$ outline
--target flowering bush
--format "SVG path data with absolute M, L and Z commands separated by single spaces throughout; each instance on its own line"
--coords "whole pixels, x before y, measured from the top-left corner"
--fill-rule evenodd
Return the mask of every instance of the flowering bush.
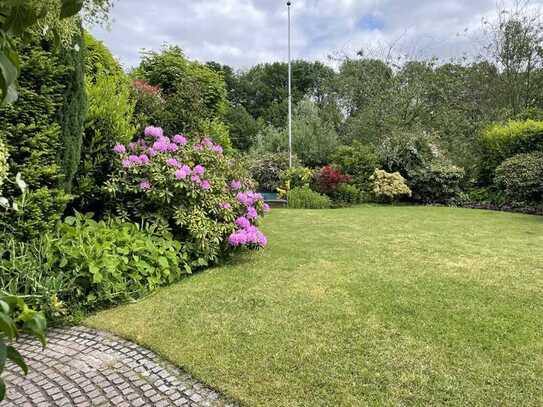
M 192 266 L 204 266 L 217 261 L 222 253 L 230 248 L 243 246 L 251 248 L 264 247 L 268 242 L 256 226 L 258 220 L 268 209 L 261 195 L 250 190 L 251 184 L 246 171 L 234 160 L 223 155 L 222 147 L 208 139 L 191 140 L 185 135 L 179 134 L 169 138 L 159 127 L 147 127 L 143 138 L 126 146 L 121 144 L 115 145 L 114 150 L 118 155 L 117 169 L 106 188 L 115 198 L 116 214 L 135 221 L 153 222 L 170 230 L 176 239 L 184 243 L 183 251 L 187 252 L 192 260 Z
M 316 174 L 315 179 L 316 188 L 318 192 L 326 194 L 331 194 L 335 192 L 340 184 L 347 183 L 351 181 L 351 177 L 344 174 L 339 170 L 329 165 L 324 167 Z
M 406 183 L 405 179 L 399 172 L 389 173 L 383 170 L 376 169 L 370 180 L 373 184 L 373 188 L 372 192 L 376 200 L 383 202 L 393 202 L 403 197 L 409 196 L 410 197 L 412 193 Z

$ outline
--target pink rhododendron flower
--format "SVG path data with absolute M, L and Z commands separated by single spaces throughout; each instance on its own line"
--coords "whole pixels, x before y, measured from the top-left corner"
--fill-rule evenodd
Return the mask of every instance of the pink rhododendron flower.
M 175 152 L 179 149 L 178 148 L 177 144 L 173 143 L 169 143 L 171 144 L 168 144 L 168 150 L 171 152 Z
M 201 188 L 204 190 L 209 190 L 211 187 L 211 185 L 209 181 L 207 180 L 203 180 L 201 183 Z
M 147 180 L 142 180 L 139 185 L 139 188 L 144 191 L 150 190 L 152 187 L 149 181 Z
M 269 213 L 271 209 L 269 205 L 270 204 L 264 203 L 263 205 L 263 209 L 265 213 Z
M 235 224 L 240 227 L 240 228 L 245 229 L 249 228 L 251 225 L 250 221 L 245 217 L 241 216 L 236 219 Z
M 230 203 L 226 202 L 224 202 L 219 205 L 219 207 L 222 209 L 231 209 L 231 207 Z
M 149 148 L 147 152 L 150 157 L 152 157 L 156 156 L 158 152 L 153 148 Z
M 146 127 L 144 132 L 145 136 L 148 136 L 158 138 L 163 136 L 163 129 L 158 127 L 148 126 L 150 127 Z
M 189 172 L 188 172 L 182 168 L 179 168 L 175 173 L 175 175 L 176 179 L 181 180 L 179 179 L 184 179 L 191 173 Z
M 258 218 L 258 214 L 255 208 L 253 207 L 249 207 L 247 210 L 247 217 L 250 219 L 254 219 Z
M 147 155 L 143 154 L 139 156 L 139 160 L 140 164 L 145 165 L 149 163 L 150 161 L 149 157 Z
M 201 182 L 201 180 L 199 176 L 197 175 L 192 175 L 191 177 L 191 181 L 197 184 L 200 184 Z
M 179 166 L 179 162 L 174 158 L 171 158 L 166 161 L 167 165 L 174 167 L 178 167 Z
M 208 138 L 204 138 L 201 142 L 202 145 L 209 148 L 213 147 L 213 142 Z
M 186 145 L 188 142 L 187 138 L 183 135 L 178 135 L 180 134 L 173 136 L 173 142 L 179 145 Z
M 113 151 L 118 154 L 122 154 L 126 152 L 126 147 L 122 144 L 118 143 L 114 146 Z
M 199 176 L 203 175 L 205 172 L 205 167 L 204 167 L 201 165 L 196 165 L 193 170 L 193 173 Z
M 241 187 L 241 181 L 237 180 L 232 180 L 230 184 L 230 188 L 235 191 L 239 190 Z
M 219 145 L 216 145 L 211 148 L 211 150 L 217 152 L 220 156 L 223 152 L 223 148 Z
M 153 144 L 152 148 L 157 151 L 160 152 L 167 152 L 169 148 L 169 143 L 167 143 L 163 141 L 157 141 Z
M 123 168 L 129 168 L 133 166 L 133 162 L 128 159 L 124 159 L 123 161 L 122 159 L 122 164 Z
M 128 158 L 128 160 L 132 163 L 136 165 L 140 164 L 140 157 L 136 155 L 130 155 Z

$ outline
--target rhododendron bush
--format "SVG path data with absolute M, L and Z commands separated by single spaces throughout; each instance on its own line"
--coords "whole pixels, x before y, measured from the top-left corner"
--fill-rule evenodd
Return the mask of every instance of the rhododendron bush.
M 174 237 L 184 244 L 184 249 L 191 257 L 193 266 L 204 266 L 217 261 L 222 253 L 237 247 L 259 248 L 267 245 L 267 239 L 257 226 L 258 221 L 269 209 L 261 195 L 252 191 L 252 183 L 245 168 L 233 158 L 224 155 L 222 147 L 208 139 L 195 140 L 185 135 L 166 136 L 161 128 L 147 127 L 143 138 L 128 145 L 119 144 L 114 147 L 117 157 L 117 169 L 105 188 L 113 196 L 110 213 L 138 222 L 151 222 L 166 228 L 173 233 Z

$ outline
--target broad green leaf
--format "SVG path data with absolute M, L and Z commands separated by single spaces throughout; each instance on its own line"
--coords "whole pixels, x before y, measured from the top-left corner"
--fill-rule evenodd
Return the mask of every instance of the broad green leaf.
M 16 333 L 16 328 L 14 323 L 10 317 L 5 314 L 1 313 L 0 314 L 0 331 L 2 331 L 9 339 L 13 339 L 15 337 Z
M 45 317 L 40 313 L 36 313 L 32 319 L 24 323 L 24 330 L 30 333 L 36 337 L 41 343 L 44 348 L 47 342 L 45 336 L 45 332 L 47 328 L 47 323 Z
M 62 3 L 60 17 L 61 19 L 64 18 L 70 17 L 76 15 L 82 9 L 83 5 L 83 0 L 62 0 Z
M 2 401 L 5 397 L 6 387 L 4 382 L 2 378 L 0 376 L 0 401 Z
M 12 346 L 7 346 L 7 358 L 10 360 L 22 369 L 25 375 L 29 374 L 28 373 L 28 367 L 20 353 Z

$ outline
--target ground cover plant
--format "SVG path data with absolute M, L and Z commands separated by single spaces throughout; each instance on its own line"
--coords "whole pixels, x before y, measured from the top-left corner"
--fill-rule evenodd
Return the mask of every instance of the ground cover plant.
M 318 211 L 281 209 L 274 210 L 262 229 L 271 241 L 266 251 L 245 255 L 230 264 L 195 276 L 160 291 L 147 300 L 100 313 L 85 322 L 92 327 L 110 330 L 153 349 L 212 386 L 250 406 L 399 405 L 513 405 L 534 406 L 542 404 L 543 369 L 542 268 L 543 219 L 539 217 L 516 214 L 438 207 L 386 206 L 360 206 L 355 208 Z

